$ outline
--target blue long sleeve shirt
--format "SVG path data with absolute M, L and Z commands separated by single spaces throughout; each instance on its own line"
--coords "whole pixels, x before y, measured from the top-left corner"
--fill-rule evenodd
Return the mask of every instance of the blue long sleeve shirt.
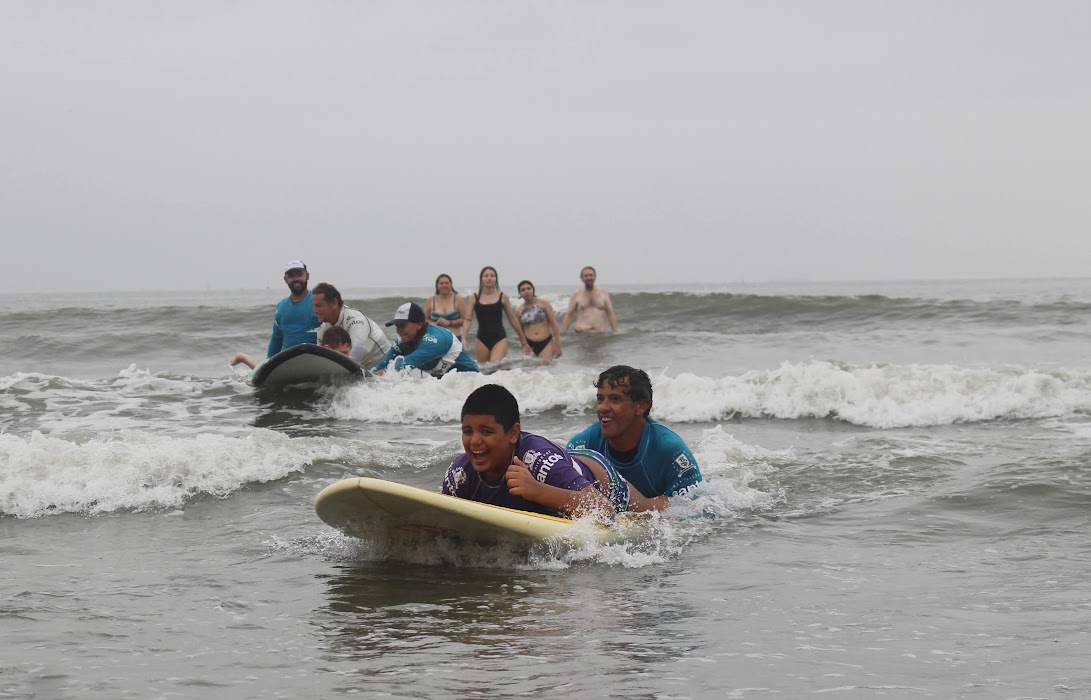
M 317 332 L 320 322 L 313 310 L 311 294 L 309 290 L 307 296 L 298 302 L 294 302 L 290 296 L 283 299 L 277 304 L 271 338 L 268 346 L 267 357 L 271 357 L 286 348 L 306 343 L 316 344 L 317 340 Z

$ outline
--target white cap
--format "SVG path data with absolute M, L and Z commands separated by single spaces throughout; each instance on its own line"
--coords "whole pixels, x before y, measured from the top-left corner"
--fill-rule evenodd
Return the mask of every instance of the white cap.
M 307 270 L 306 266 L 303 261 L 299 260 L 291 260 L 286 263 L 285 268 L 285 274 L 291 270 L 296 269 L 301 269 L 305 271 Z

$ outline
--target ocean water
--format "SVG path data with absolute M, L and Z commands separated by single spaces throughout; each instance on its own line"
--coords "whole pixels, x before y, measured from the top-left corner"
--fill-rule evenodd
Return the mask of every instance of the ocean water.
M 238 350 L 263 355 L 279 291 L 0 296 L 0 634 L 0 698 L 559 697 L 722 698 L 1085 698 L 1091 689 L 1091 280 L 1005 280 L 984 282 L 725 284 L 612 289 L 622 332 L 606 336 L 564 336 L 564 356 L 550 367 L 512 357 L 481 375 L 453 375 L 440 380 L 392 376 L 316 391 L 255 391 L 228 359 Z M 564 440 L 593 421 L 593 379 L 616 362 L 642 367 L 654 378 L 654 415 L 689 441 L 707 481 L 631 538 L 609 545 L 477 550 L 442 541 L 423 541 L 397 549 L 343 537 L 316 519 L 311 501 L 324 486 L 347 476 L 370 475 L 434 489 L 460 447 L 457 417 L 463 398 L 481 383 L 500 382 L 518 396 L 528 430 Z M 423 289 L 348 289 L 349 304 L 380 320 Z M 542 289 L 563 310 L 570 289 Z

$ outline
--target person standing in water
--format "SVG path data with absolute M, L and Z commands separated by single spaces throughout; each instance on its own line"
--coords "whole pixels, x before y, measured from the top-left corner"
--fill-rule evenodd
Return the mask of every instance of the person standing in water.
M 534 356 L 546 361 L 550 361 L 561 356 L 560 329 L 552 305 L 547 300 L 537 297 L 534 285 L 528 280 L 522 280 L 517 287 L 523 303 L 517 314 L 524 334 Z
M 594 267 L 588 266 L 581 270 L 580 276 L 584 286 L 572 294 L 564 319 L 562 332 L 567 333 L 573 321 L 575 332 L 605 332 L 607 321 L 615 334 L 619 329 L 610 297 L 606 290 L 596 287 L 597 273 Z
M 285 267 L 284 280 L 290 290 L 290 296 L 283 299 L 277 305 L 272 333 L 267 351 L 268 358 L 287 348 L 306 343 L 316 344 L 317 340 L 317 332 L 320 322 L 313 308 L 311 294 L 308 289 L 309 275 L 305 264 L 300 260 L 290 260 Z
M 573 437 L 567 444 L 567 450 L 590 449 L 604 455 L 624 478 L 646 498 L 651 509 L 660 510 L 668 506 L 670 497 L 680 495 L 702 481 L 702 475 L 693 453 L 679 435 L 650 417 L 653 397 L 650 379 L 644 371 L 624 365 L 616 365 L 602 372 L 594 384 L 596 391 L 596 413 L 598 421 Z
M 464 319 L 462 333 L 462 343 L 466 344 L 474 316 L 478 316 L 478 329 L 474 353 L 478 363 L 501 361 L 507 354 L 509 346 L 503 323 L 503 315 L 506 314 L 510 324 L 517 332 L 524 354 L 529 354 L 530 350 L 507 295 L 501 291 L 498 285 L 498 276 L 495 268 L 486 265 L 479 274 L 479 290 L 475 293 L 471 293 L 466 304 L 468 312 Z
M 462 334 L 463 319 L 465 315 L 465 301 L 453 287 L 452 278 L 446 274 L 440 274 L 435 280 L 435 295 L 424 304 L 424 311 L 427 318 L 432 324 L 450 330 L 458 335 Z

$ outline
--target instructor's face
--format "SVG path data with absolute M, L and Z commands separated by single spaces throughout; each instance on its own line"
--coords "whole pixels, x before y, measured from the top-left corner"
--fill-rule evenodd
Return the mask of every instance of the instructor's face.
M 340 306 L 335 302 L 329 302 L 323 293 L 312 294 L 312 303 L 313 309 L 319 320 L 325 323 L 336 324 L 340 315 Z
M 643 417 L 647 411 L 646 401 L 635 402 L 630 398 L 628 386 L 622 385 L 618 386 L 605 382 L 598 388 L 596 396 L 596 411 L 603 435 L 608 441 L 612 442 L 629 434 L 643 430 Z
M 412 345 L 424 324 L 419 322 L 401 322 L 395 324 L 396 332 L 403 345 Z
M 306 291 L 309 279 L 309 273 L 300 269 L 294 269 L 289 271 L 284 275 L 284 279 L 292 294 L 299 295 Z

